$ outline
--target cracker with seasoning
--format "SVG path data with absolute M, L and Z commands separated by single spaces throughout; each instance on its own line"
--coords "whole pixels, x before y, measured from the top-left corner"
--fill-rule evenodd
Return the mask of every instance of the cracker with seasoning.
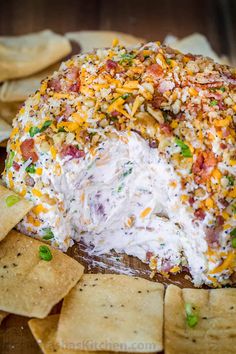
M 12 191 L 6 188 L 0 184 L 0 240 L 2 240 L 16 225 L 33 207 L 33 203 L 23 198 L 19 195 Z M 7 162 L 9 165 L 12 163 L 13 153 L 11 157 L 10 155 Z
M 15 150 L 14 162 L 20 167 L 17 171 L 13 166 L 7 168 L 3 177 L 6 184 L 19 193 L 24 192 L 26 198 L 33 200 L 35 207 L 29 216 L 25 217 L 18 227 L 29 235 L 37 234 L 43 238 L 45 228 L 50 228 L 54 236 L 51 240 L 52 244 L 64 250 L 82 237 L 86 244 L 93 244 L 95 253 L 104 254 L 113 249 L 136 257 L 149 264 L 152 270 L 166 275 L 179 272 L 185 267 L 189 269 L 195 286 L 206 284 L 214 287 L 232 283 L 235 270 L 236 229 L 235 208 L 236 187 L 235 182 L 235 146 L 236 78 L 234 69 L 217 63 L 206 57 L 181 53 L 157 42 L 153 42 L 127 49 L 114 40 L 113 47 L 79 55 L 62 64 L 60 70 L 44 80 L 39 90 L 27 100 L 14 121 L 12 135 L 7 148 L 9 154 Z
M 34 337 L 41 349 L 44 354 L 83 354 L 84 352 L 80 350 L 75 350 L 72 348 L 65 349 L 60 347 L 57 341 L 57 328 L 59 319 L 59 315 L 52 315 L 42 319 L 31 319 L 28 323 L 31 331 Z M 107 352 L 100 351 L 101 354 L 108 354 L 112 352 Z M 86 354 L 94 354 L 98 352 L 91 352 L 91 351 Z
M 54 305 L 58 303 L 75 285 L 83 274 L 84 268 L 78 262 L 59 251 L 54 249 L 39 241 L 28 237 L 15 231 L 11 231 L 0 243 L 0 277 L 1 281 L 0 292 L 0 310 L 29 317 L 43 318 L 47 316 Z
M 72 291 L 65 297 L 60 315 L 57 334 L 57 340 L 61 347 L 66 348 L 80 349 L 88 351 L 93 350 L 102 350 L 120 352 L 155 352 L 163 350 L 162 338 L 163 316 L 163 305 L 164 285 L 139 278 L 122 275 L 104 274 L 91 274 L 85 275 Z
M 207 289 L 181 289 L 176 286 L 172 285 L 167 288 L 165 299 L 165 327 L 164 331 L 165 335 L 165 354 L 190 354 L 194 353 L 223 354 L 235 353 L 236 337 L 236 289 L 232 288 L 205 290 Z

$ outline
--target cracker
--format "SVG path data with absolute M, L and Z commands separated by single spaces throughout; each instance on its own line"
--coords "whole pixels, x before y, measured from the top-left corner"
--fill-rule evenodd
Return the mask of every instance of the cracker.
M 80 350 L 66 349 L 61 348 L 58 344 L 56 340 L 57 328 L 59 317 L 59 315 L 52 315 L 42 319 L 31 319 L 28 324 L 32 333 L 34 337 L 41 349 L 44 354 L 85 354 L 85 352 Z M 87 352 L 87 354 L 93 354 L 97 352 Z
M 25 78 L 5 81 L 0 88 L 0 101 L 5 102 L 9 102 L 24 101 L 27 97 L 35 92 L 41 85 L 41 81 L 58 69 L 60 65 L 59 63 L 54 64 L 40 72 Z
M 131 46 L 146 42 L 144 39 L 135 37 L 131 35 L 119 32 L 111 31 L 80 31 L 78 32 L 70 32 L 65 35 L 69 40 L 77 42 L 80 46 L 82 52 L 87 52 L 91 51 L 95 48 L 107 48 L 111 46 L 114 39 L 118 39 L 120 44 L 126 46 Z
M 208 57 L 212 58 L 215 62 L 222 63 L 221 59 L 212 48 L 207 38 L 203 35 L 199 33 L 193 33 L 193 34 L 178 40 L 171 43 L 170 46 L 184 53 L 189 53 L 199 55 L 199 54 Z
M 163 310 L 163 297 L 164 289 L 163 285 L 140 278 L 121 275 L 106 275 L 100 274 L 94 275 L 85 275 L 77 285 L 68 295 L 64 300 L 58 327 L 58 341 L 62 347 L 72 346 L 77 349 L 90 350 L 100 350 L 130 352 L 154 352 L 161 351 L 163 347 L 162 342 Z
M 169 354 L 212 353 L 216 354 L 235 353 L 236 339 L 236 289 L 231 288 L 207 290 L 205 289 L 181 289 L 171 284 L 167 289 L 165 299 L 165 353 Z M 198 318 L 198 322 L 195 327 L 189 327 L 186 320 L 185 303 L 191 304 Z
M 8 312 L 31 317 L 43 318 L 48 315 L 53 306 L 59 302 L 72 289 L 83 274 L 83 266 L 73 259 L 59 251 L 47 246 L 50 250 L 53 258 L 49 261 L 42 260 L 39 256 L 39 248 L 43 243 L 30 237 L 21 234 L 15 231 L 11 231 L 0 244 L 0 279 L 1 283 L 0 290 L 0 309 Z
M 56 336 L 57 326 L 59 318 L 59 315 L 52 315 L 50 316 L 49 316 L 44 319 L 31 319 L 28 323 L 28 324 L 33 335 L 36 341 L 44 354 L 71 354 L 76 353 L 74 354 L 81 353 L 78 351 L 62 349 L 57 343 L 56 340 Z
M 14 117 L 15 117 L 20 108 L 20 106 L 24 103 L 22 102 L 1 102 L 0 100 L 0 118 L 4 120 L 6 122 L 11 125 Z
M 6 318 L 8 316 L 8 312 L 2 311 L 0 311 L 0 326 L 1 324 L 5 317 Z
M 30 210 L 33 206 L 32 202 L 29 201 L 19 196 L 14 192 L 4 187 L 4 186 L 0 185 L 0 240 L 2 240 L 9 232 Z M 19 199 L 18 200 L 15 204 L 11 206 L 7 206 L 7 198 L 10 196 L 14 196 Z
M 71 46 L 68 39 L 49 30 L 45 30 L 37 33 L 33 33 L 20 36 L 10 37 L 0 37 L 0 81 L 28 76 L 44 69 L 50 65 L 57 62 L 71 52 Z
M 4 141 L 10 137 L 11 131 L 12 130 L 11 126 L 2 119 L 0 117 L 0 143 Z

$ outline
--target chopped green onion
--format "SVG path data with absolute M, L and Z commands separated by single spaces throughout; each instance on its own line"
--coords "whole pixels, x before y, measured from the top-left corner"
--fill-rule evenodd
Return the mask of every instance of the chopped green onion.
M 132 94 L 128 93 L 125 93 L 127 94 L 123 94 L 121 97 L 122 99 L 126 99 Z
M 44 232 L 44 236 L 42 238 L 45 240 L 49 240 L 53 238 L 54 236 L 53 232 L 52 232 L 51 228 L 44 228 L 43 231 Z
M 40 133 L 40 129 L 37 127 L 31 127 L 29 131 L 30 137 L 35 137 L 33 136 L 37 134 Z
M 234 176 L 230 175 L 226 176 L 226 177 L 228 180 L 228 186 L 233 186 L 234 184 L 235 179 Z
M 35 134 L 36 136 L 36 134 L 44 132 L 52 123 L 52 121 L 50 120 L 46 120 L 48 121 L 45 121 L 41 128 L 35 127 L 31 127 L 29 131 L 30 137 L 34 137 Z
M 190 303 L 186 303 L 185 305 L 185 309 L 186 315 L 192 315 L 192 305 Z
M 133 169 L 132 163 L 133 162 L 129 161 L 125 163 L 124 166 L 124 171 L 122 175 L 122 177 L 125 177 L 131 174 Z
M 52 259 L 52 255 L 50 250 L 48 246 L 44 245 L 41 245 L 39 248 L 39 255 L 40 259 L 47 261 L 51 261 Z
M 26 168 L 26 172 L 31 173 L 32 173 L 32 174 L 36 172 L 36 169 L 34 165 L 32 164 L 31 164 Z
M 15 155 L 15 152 L 14 151 L 10 151 L 6 164 L 7 169 L 11 168 L 13 164 L 13 160 Z
M 235 248 L 236 248 L 236 237 L 234 237 L 231 241 L 232 247 Z
M 47 122 L 46 120 L 40 130 L 40 132 L 42 132 L 46 130 L 52 123 L 52 121 L 51 120 L 47 120 Z
M 187 145 L 181 140 L 177 138 L 176 137 L 175 142 L 181 149 L 181 154 L 185 157 L 192 157 L 192 154 L 188 145 Z
M 190 328 L 192 328 L 196 326 L 198 322 L 198 317 L 195 315 L 190 315 L 188 316 L 187 317 L 187 323 Z
M 117 191 L 118 193 L 121 192 L 124 187 L 124 186 L 123 182 L 118 188 Z
M 60 127 L 58 130 L 58 132 L 66 132 L 65 128 L 64 127 Z
M 125 177 L 131 174 L 133 169 L 131 166 L 128 170 L 123 173 L 123 177 Z
M 197 315 L 193 313 L 193 309 L 191 304 L 187 303 L 185 305 L 186 319 L 187 325 L 191 328 L 195 327 L 197 325 L 198 321 L 198 317 Z
M 112 99 L 111 103 L 112 103 L 119 99 L 119 98 L 126 99 L 131 95 L 130 93 L 126 93 L 124 94 L 113 99 Z
M 225 92 L 226 88 L 225 90 L 225 87 L 221 87 L 220 90 L 220 91 Z
M 9 207 L 10 207 L 14 205 L 20 201 L 20 197 L 16 195 L 9 195 L 6 199 L 5 201 L 8 208 Z
M 132 60 L 136 57 L 134 56 L 136 55 L 132 54 L 126 53 L 128 54 L 122 54 L 121 57 L 120 64 L 122 64 L 124 62 L 130 62 L 128 63 L 132 62 Z
M 170 58 L 166 58 L 166 62 L 169 66 L 171 63 L 171 59 Z
M 236 228 L 235 227 L 232 231 L 231 229 L 230 236 L 236 237 Z
M 210 106 L 215 106 L 219 103 L 218 102 L 217 100 L 213 100 L 210 102 Z
M 168 119 L 168 113 L 164 111 L 162 111 L 162 112 L 164 119 L 165 123 Z

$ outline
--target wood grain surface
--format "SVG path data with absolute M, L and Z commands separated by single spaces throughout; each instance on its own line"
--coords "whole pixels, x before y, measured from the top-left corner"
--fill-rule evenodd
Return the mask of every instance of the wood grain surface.
M 22 1 L 14 0 L 0 1 L 0 35 L 18 35 L 41 30 L 49 28 L 59 33 L 64 33 L 69 31 L 90 30 L 114 30 L 128 33 L 151 40 L 163 40 L 166 35 L 170 33 L 179 37 L 184 37 L 196 31 L 206 35 L 215 51 L 219 54 L 228 55 L 231 61 L 236 65 L 236 25 L 235 21 L 236 9 L 236 0 L 230 0 L 168 0 L 153 1 L 147 0 L 115 0 L 111 1 L 101 0 L 80 1 L 76 0 L 65 1 L 55 0 L 28 0 Z M 41 352 L 29 331 L 27 323 L 28 319 L 20 316 L 10 315 L 5 319 L 0 327 L 0 354 L 36 354 Z M 82 243 L 69 250 L 70 255 L 85 265 L 88 272 L 110 272 L 119 269 L 123 273 L 128 268 L 134 273 L 149 279 L 150 274 L 147 267 L 138 260 L 132 257 L 114 255 L 97 258 L 91 257 Z M 186 279 L 187 274 L 182 274 L 165 279 L 161 276 L 157 276 L 153 279 L 166 283 L 174 283 L 186 287 L 192 287 L 191 282 Z M 5 149 L 0 147 L 0 172 L 4 169 Z M 53 313 L 57 313 L 60 308 L 60 304 L 53 309 Z M 104 264 L 108 264 L 108 268 L 104 268 Z

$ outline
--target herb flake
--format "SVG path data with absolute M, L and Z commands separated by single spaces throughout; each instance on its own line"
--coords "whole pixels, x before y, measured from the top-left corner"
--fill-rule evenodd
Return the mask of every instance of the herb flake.
M 36 134 L 44 132 L 52 123 L 52 121 L 50 120 L 48 120 L 44 122 L 41 128 L 35 127 L 31 127 L 29 131 L 30 137 L 34 137 L 35 134 L 36 136 Z
M 52 259 L 52 254 L 48 246 L 44 245 L 40 245 L 39 248 L 39 258 L 42 260 L 47 261 L 51 261 Z
M 218 105 L 218 101 L 217 100 L 213 100 L 210 102 L 210 106 L 213 106 L 211 107 Z
M 188 145 L 187 145 L 181 140 L 177 138 L 176 137 L 175 142 L 177 145 L 178 146 L 181 148 L 181 154 L 185 157 L 192 157 L 192 154 Z
M 193 313 L 193 309 L 191 304 L 190 303 L 186 303 L 185 306 L 186 319 L 187 325 L 191 328 L 195 327 L 197 325 L 198 321 L 198 317 L 197 315 Z
M 34 164 L 30 164 L 26 169 L 26 173 L 27 172 L 32 174 L 36 172 L 36 168 L 35 168 Z
M 10 207 L 14 205 L 20 201 L 20 197 L 17 195 L 9 195 L 5 200 L 7 207 Z
M 54 235 L 51 229 L 52 228 L 45 228 L 43 229 L 44 235 L 42 238 L 45 240 L 49 240 L 55 237 L 54 236 Z
M 15 153 L 14 151 L 10 151 L 6 164 L 7 169 L 11 168 L 12 167 L 15 154 Z

